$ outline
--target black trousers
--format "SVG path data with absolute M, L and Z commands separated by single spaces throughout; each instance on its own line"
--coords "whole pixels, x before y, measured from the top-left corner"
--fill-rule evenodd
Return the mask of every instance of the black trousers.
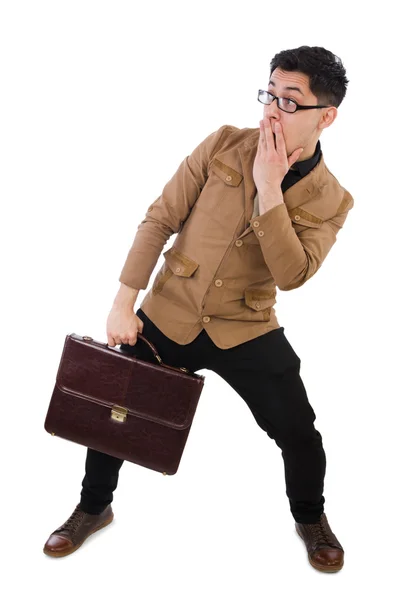
M 283 327 L 271 331 L 254 339 L 229 349 L 219 349 L 204 330 L 189 344 L 181 346 L 163 334 L 140 308 L 136 312 L 144 324 L 143 333 L 156 347 L 164 362 L 173 366 L 184 366 L 193 372 L 205 368 L 213 371 L 223 378 L 246 402 L 257 423 L 280 448 L 284 464 L 286 491 L 292 515 L 297 522 L 310 523 L 317 521 L 324 510 L 325 499 L 323 494 L 326 460 L 321 435 L 314 426 L 316 416 L 308 400 L 305 388 L 300 376 L 300 359 L 285 336 Z M 90 514 L 99 514 L 113 499 L 113 493 L 117 487 L 120 468 L 124 460 L 87 448 L 85 475 L 82 481 L 80 507 Z M 144 360 L 156 362 L 151 350 L 143 341 L 138 339 L 135 345 L 121 344 L 121 348 Z

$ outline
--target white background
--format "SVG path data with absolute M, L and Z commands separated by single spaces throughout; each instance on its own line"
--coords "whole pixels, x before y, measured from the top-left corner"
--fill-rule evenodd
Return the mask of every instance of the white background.
M 395 50 L 391 14 L 384 1 L 368 8 L 343 2 L 187 2 L 17 1 L 1 2 L 0 21 L 2 336 L 2 433 L 1 437 L 2 587 L 9 589 L 3 597 L 78 598 L 200 599 L 237 598 L 333 598 L 366 592 L 395 598 L 395 385 L 395 222 Z M 86 448 L 49 435 L 43 427 L 66 334 L 74 332 L 106 342 L 106 320 L 119 285 L 118 277 L 140 221 L 185 156 L 207 135 L 224 124 L 257 128 L 263 113 L 256 91 L 268 84 L 270 60 L 278 51 L 303 45 L 322 45 L 342 58 L 350 83 L 335 123 L 320 136 L 327 166 L 354 198 L 356 203 L 328 258 L 314 278 L 298 290 L 278 293 L 277 316 L 302 363 L 301 372 L 326 450 L 325 509 L 330 525 L 345 549 L 345 567 L 336 575 L 322 574 L 309 565 L 304 544 L 295 531 L 286 493 L 281 452 L 255 421 L 244 401 L 218 376 L 205 369 L 206 383 L 177 475 L 171 477 L 125 462 L 113 503 L 115 522 L 90 538 L 76 553 L 59 560 L 46 557 L 41 550 L 50 533 L 69 516 L 79 500 Z

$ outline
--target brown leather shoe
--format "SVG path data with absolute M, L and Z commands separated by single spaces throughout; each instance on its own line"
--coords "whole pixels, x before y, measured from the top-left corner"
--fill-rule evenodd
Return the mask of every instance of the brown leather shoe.
M 78 504 L 71 515 L 63 525 L 58 528 L 52 533 L 43 547 L 43 551 L 46 555 L 54 557 L 63 557 L 77 550 L 91 534 L 111 523 L 114 517 L 114 515 L 110 504 L 98 515 L 89 514 L 83 511 Z
M 325 513 L 322 513 L 319 523 L 312 523 L 308 524 L 295 522 L 295 526 L 296 530 L 305 543 L 308 553 L 308 558 L 311 565 L 318 570 L 325 572 L 334 572 L 338 571 L 343 567 L 344 561 L 344 552 L 343 548 L 329 526 Z

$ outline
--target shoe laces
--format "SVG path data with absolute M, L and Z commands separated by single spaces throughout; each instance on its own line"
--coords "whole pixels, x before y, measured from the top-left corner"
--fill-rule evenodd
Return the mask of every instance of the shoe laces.
M 330 530 L 326 520 L 324 514 L 322 514 L 318 523 L 308 524 L 310 530 L 316 544 L 324 544 L 332 547 L 339 548 L 339 546 L 335 542 L 334 536 Z
M 67 520 L 57 531 L 59 532 L 63 530 L 66 530 L 72 534 L 73 534 L 81 523 L 83 519 L 85 514 L 79 506 L 76 506 L 71 516 Z

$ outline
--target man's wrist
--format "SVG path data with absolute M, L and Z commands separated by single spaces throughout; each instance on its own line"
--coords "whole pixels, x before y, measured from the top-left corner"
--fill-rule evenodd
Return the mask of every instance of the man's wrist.
M 129 306 L 133 308 L 139 292 L 139 289 L 135 289 L 125 284 L 121 283 L 119 290 L 114 300 L 113 304 L 116 306 Z
M 258 201 L 259 205 L 260 213 L 261 214 L 280 204 L 284 203 L 281 185 L 268 185 L 260 190 L 260 193 L 258 190 Z

